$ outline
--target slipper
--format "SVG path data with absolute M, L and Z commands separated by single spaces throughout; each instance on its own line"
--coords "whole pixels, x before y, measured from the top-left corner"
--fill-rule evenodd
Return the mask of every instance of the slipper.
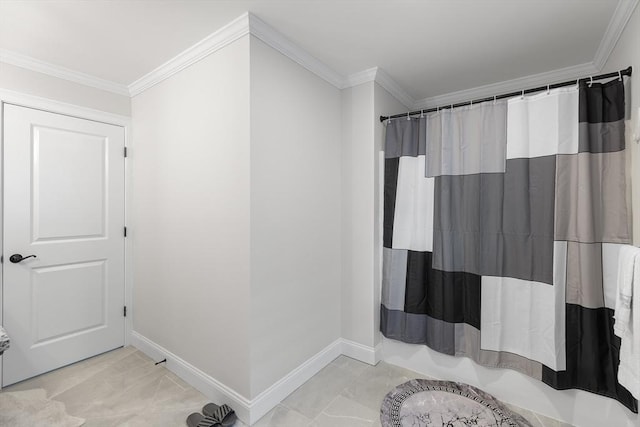
M 219 406 L 214 403 L 209 403 L 202 408 L 203 414 L 212 418 L 222 425 L 224 427 L 228 427 L 233 425 L 237 419 L 237 416 L 232 408 L 225 404 Z
M 217 427 L 222 425 L 211 417 L 205 416 L 199 413 L 191 413 L 187 418 L 186 422 L 188 427 Z

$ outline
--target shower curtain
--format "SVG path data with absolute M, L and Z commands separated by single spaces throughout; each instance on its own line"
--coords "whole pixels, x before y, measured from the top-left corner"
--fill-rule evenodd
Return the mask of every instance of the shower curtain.
M 617 380 L 620 340 L 613 332 L 618 255 L 620 247 L 631 242 L 625 183 L 624 83 L 617 79 L 607 83 L 552 90 L 535 95 L 444 110 L 418 118 L 391 120 L 386 129 L 384 194 L 383 277 L 380 331 L 388 338 L 426 346 L 443 354 L 468 357 L 483 365 L 517 370 L 557 389 L 581 389 L 616 399 L 636 413 L 637 401 Z

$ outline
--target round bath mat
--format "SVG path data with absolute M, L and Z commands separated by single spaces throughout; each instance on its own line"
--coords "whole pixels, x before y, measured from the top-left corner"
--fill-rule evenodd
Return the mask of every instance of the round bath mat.
M 386 395 L 381 405 L 381 423 L 383 427 L 423 426 L 428 427 L 464 427 L 468 426 L 481 427 L 531 427 L 530 423 L 520 415 L 509 410 L 505 405 L 489 394 L 479 389 L 465 384 L 446 381 L 415 379 L 400 385 Z

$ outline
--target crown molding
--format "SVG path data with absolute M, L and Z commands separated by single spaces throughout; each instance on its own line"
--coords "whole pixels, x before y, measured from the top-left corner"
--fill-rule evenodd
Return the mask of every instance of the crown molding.
M 214 52 L 241 38 L 249 33 L 249 14 L 245 13 L 220 29 L 161 65 L 152 71 L 127 86 L 132 97 L 137 95 L 184 69 Z
M 577 65 L 542 73 L 497 83 L 426 98 L 415 101 L 413 106 L 414 110 L 425 109 L 487 97 L 502 93 L 507 93 L 515 91 L 580 77 L 586 77 L 601 72 L 634 11 L 640 0 L 619 0 L 614 12 L 592 62 Z
M 378 67 L 376 75 L 375 81 L 392 95 L 406 107 L 408 108 L 412 108 L 416 101 L 399 85 L 382 69 Z
M 344 77 L 313 56 L 305 50 L 290 40 L 285 36 L 263 21 L 253 14 L 248 13 L 249 25 L 250 33 L 287 57 L 339 89 L 344 88 Z
M 48 75 L 69 81 L 120 95 L 129 96 L 129 92 L 126 85 L 120 84 L 56 65 L 14 52 L 4 49 L 0 49 L 0 63 L 4 63 Z
M 422 99 L 415 102 L 414 109 L 418 110 L 431 108 L 463 102 L 521 90 L 545 85 L 591 75 L 595 74 L 599 72 L 598 68 L 591 62 L 590 63 L 582 64 L 523 77 L 501 82 L 435 96 Z
M 608 25 L 604 35 L 596 52 L 595 57 L 593 62 L 599 72 L 603 68 L 619 39 L 626 25 L 638 4 L 640 0 L 619 0 L 613 15 Z
M 319 60 L 291 41 L 272 27 L 248 11 L 227 25 L 158 67 L 154 70 L 129 85 L 130 96 L 135 96 L 194 63 L 248 34 L 253 35 L 268 45 L 336 87 L 341 89 L 344 85 L 344 78 Z
M 343 89 L 369 82 L 375 82 L 377 83 L 386 90 L 406 107 L 411 109 L 415 103 L 414 99 L 383 70 L 379 67 L 373 67 L 362 71 L 351 74 L 344 78 L 341 89 Z
M 602 69 L 615 46 L 633 12 L 640 0 L 619 0 L 600 45 L 592 62 L 488 85 L 422 99 L 416 101 L 381 68 L 374 67 L 346 76 L 341 75 L 256 16 L 247 12 L 225 26 L 127 86 L 42 61 L 10 51 L 0 49 L 0 61 L 9 64 L 117 94 L 128 96 L 135 96 L 216 51 L 246 35 L 251 34 L 300 65 L 339 89 L 343 89 L 374 80 L 408 108 L 421 109 L 480 98 L 502 93 L 597 73 Z
M 341 89 L 347 88 L 359 85 L 364 83 L 371 82 L 375 81 L 377 73 L 378 73 L 379 67 L 371 67 L 373 68 L 366 69 L 362 71 L 351 74 L 344 78 Z

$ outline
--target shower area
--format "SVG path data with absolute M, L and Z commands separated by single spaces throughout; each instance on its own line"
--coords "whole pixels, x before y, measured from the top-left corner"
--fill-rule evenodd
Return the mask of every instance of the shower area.
M 628 262 L 621 254 L 632 247 L 628 142 L 625 138 L 625 119 L 630 113 L 625 95 L 631 69 L 616 73 L 459 104 L 381 118 L 387 127 L 384 148 L 382 283 L 379 328 L 390 345 L 405 352 L 391 361 L 415 368 L 422 346 L 428 347 L 433 361 L 440 361 L 454 378 L 461 361 L 440 354 L 470 359 L 480 366 L 518 371 L 556 390 L 581 390 L 613 399 L 633 413 L 638 412 L 638 379 L 618 370 L 634 356 L 638 339 L 617 329 L 630 319 L 624 317 L 619 293 L 620 271 Z M 470 370 L 478 383 L 490 377 Z M 401 346 L 398 342 L 421 346 Z

